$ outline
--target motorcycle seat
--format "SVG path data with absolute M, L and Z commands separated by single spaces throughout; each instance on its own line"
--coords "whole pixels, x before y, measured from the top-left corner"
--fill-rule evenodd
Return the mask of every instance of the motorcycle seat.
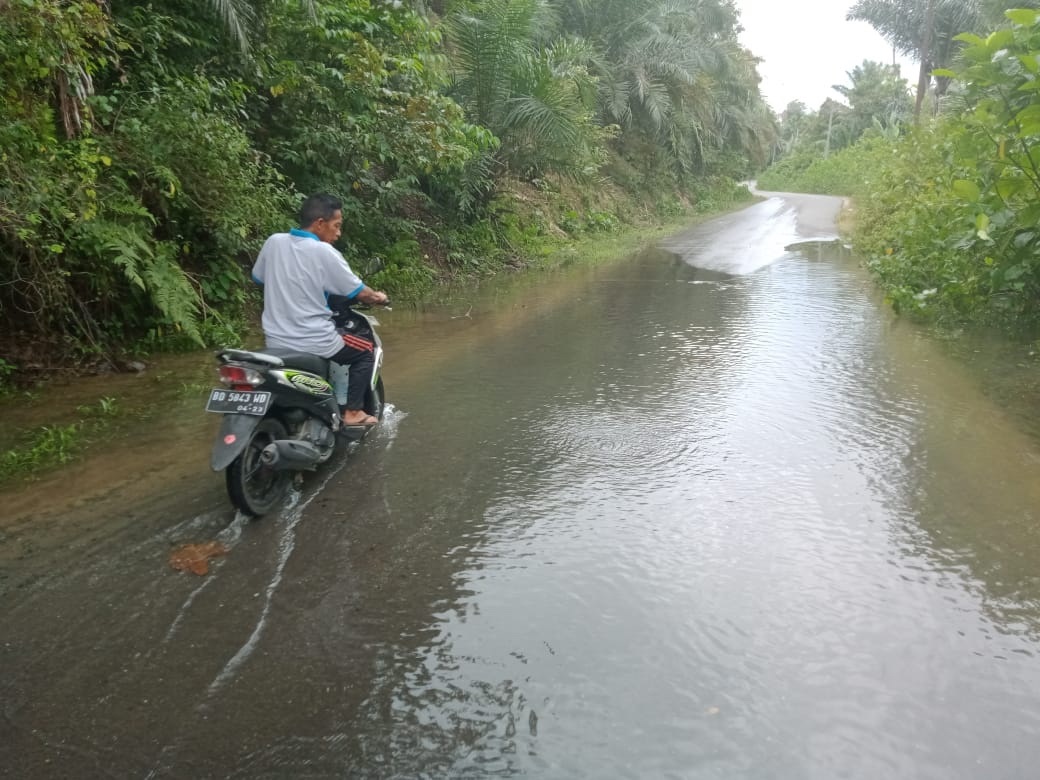
M 324 378 L 328 377 L 328 370 L 329 360 L 312 354 L 277 348 L 264 349 L 264 353 L 281 358 L 286 367 L 313 373 Z

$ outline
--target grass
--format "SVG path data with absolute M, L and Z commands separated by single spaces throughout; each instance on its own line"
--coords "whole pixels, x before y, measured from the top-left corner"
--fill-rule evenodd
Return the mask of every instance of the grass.
M 65 425 L 46 425 L 23 432 L 20 444 L 0 454 L 0 484 L 30 477 L 40 471 L 71 462 L 86 445 L 91 436 L 104 429 L 120 410 L 118 400 L 112 397 L 103 397 L 94 404 L 77 406 L 77 411 L 84 419 L 78 422 Z

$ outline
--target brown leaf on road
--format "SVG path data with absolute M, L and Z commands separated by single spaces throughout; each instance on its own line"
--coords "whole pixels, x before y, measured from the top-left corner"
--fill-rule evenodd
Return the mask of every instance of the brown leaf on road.
M 209 563 L 210 559 L 228 554 L 228 548 L 220 542 L 213 541 L 199 544 L 185 544 L 171 551 L 169 561 L 171 568 L 178 571 L 189 571 L 198 575 L 206 575 L 209 570 Z

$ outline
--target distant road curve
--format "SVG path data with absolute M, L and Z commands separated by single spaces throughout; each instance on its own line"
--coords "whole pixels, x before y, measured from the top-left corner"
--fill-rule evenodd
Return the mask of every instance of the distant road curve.
M 811 241 L 832 241 L 839 238 L 838 219 L 846 202 L 843 197 L 760 191 L 755 186 L 755 182 L 744 182 L 753 194 L 764 199 L 746 208 L 692 227 L 662 242 L 661 247 L 678 255 L 690 265 L 708 270 L 737 275 L 752 273 L 785 256 L 787 247 L 799 243 Z

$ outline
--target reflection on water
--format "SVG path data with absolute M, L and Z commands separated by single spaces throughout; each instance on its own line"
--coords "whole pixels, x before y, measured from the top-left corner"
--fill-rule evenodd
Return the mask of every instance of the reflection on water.
M 771 222 L 783 255 L 738 275 L 698 268 L 663 250 L 517 289 L 484 289 L 423 314 L 395 312 L 385 318 L 386 379 L 397 422 L 304 486 L 307 500 L 280 517 L 242 526 L 234 549 L 201 586 L 167 578 L 162 551 L 143 545 L 119 567 L 119 577 L 149 585 L 124 597 L 139 626 L 79 601 L 79 593 L 114 587 L 97 568 L 32 592 L 0 617 L 18 636 L 47 636 L 55 615 L 81 614 L 58 645 L 37 640 L 35 653 L 8 651 L 7 707 L 17 761 L 68 738 L 67 760 L 158 777 L 199 775 L 351 777 L 1016 778 L 1032 776 L 1040 759 L 1040 531 L 1040 447 L 1016 414 L 989 396 L 974 368 L 883 309 L 856 263 L 836 243 L 793 244 L 779 216 Z M 134 749 L 106 749 L 115 734 Z
M 440 479 L 455 505 L 432 520 L 454 529 L 460 546 L 450 551 L 455 597 L 431 610 L 423 643 L 385 639 L 361 717 L 360 753 L 392 774 L 677 777 L 1020 777 L 1038 757 L 1040 669 L 1035 660 L 1040 590 L 1035 510 L 1040 506 L 1040 449 L 979 393 L 976 379 L 905 323 L 891 323 L 854 263 L 835 245 L 806 245 L 750 276 L 719 275 L 652 253 L 634 264 L 593 272 L 570 306 L 548 309 L 498 338 L 475 338 L 464 352 L 430 355 L 439 367 L 401 402 L 417 422 L 412 432 L 442 446 L 453 466 L 421 467 L 430 450 L 399 448 L 387 466 L 401 494 Z M 417 424 L 439 408 L 440 425 Z

